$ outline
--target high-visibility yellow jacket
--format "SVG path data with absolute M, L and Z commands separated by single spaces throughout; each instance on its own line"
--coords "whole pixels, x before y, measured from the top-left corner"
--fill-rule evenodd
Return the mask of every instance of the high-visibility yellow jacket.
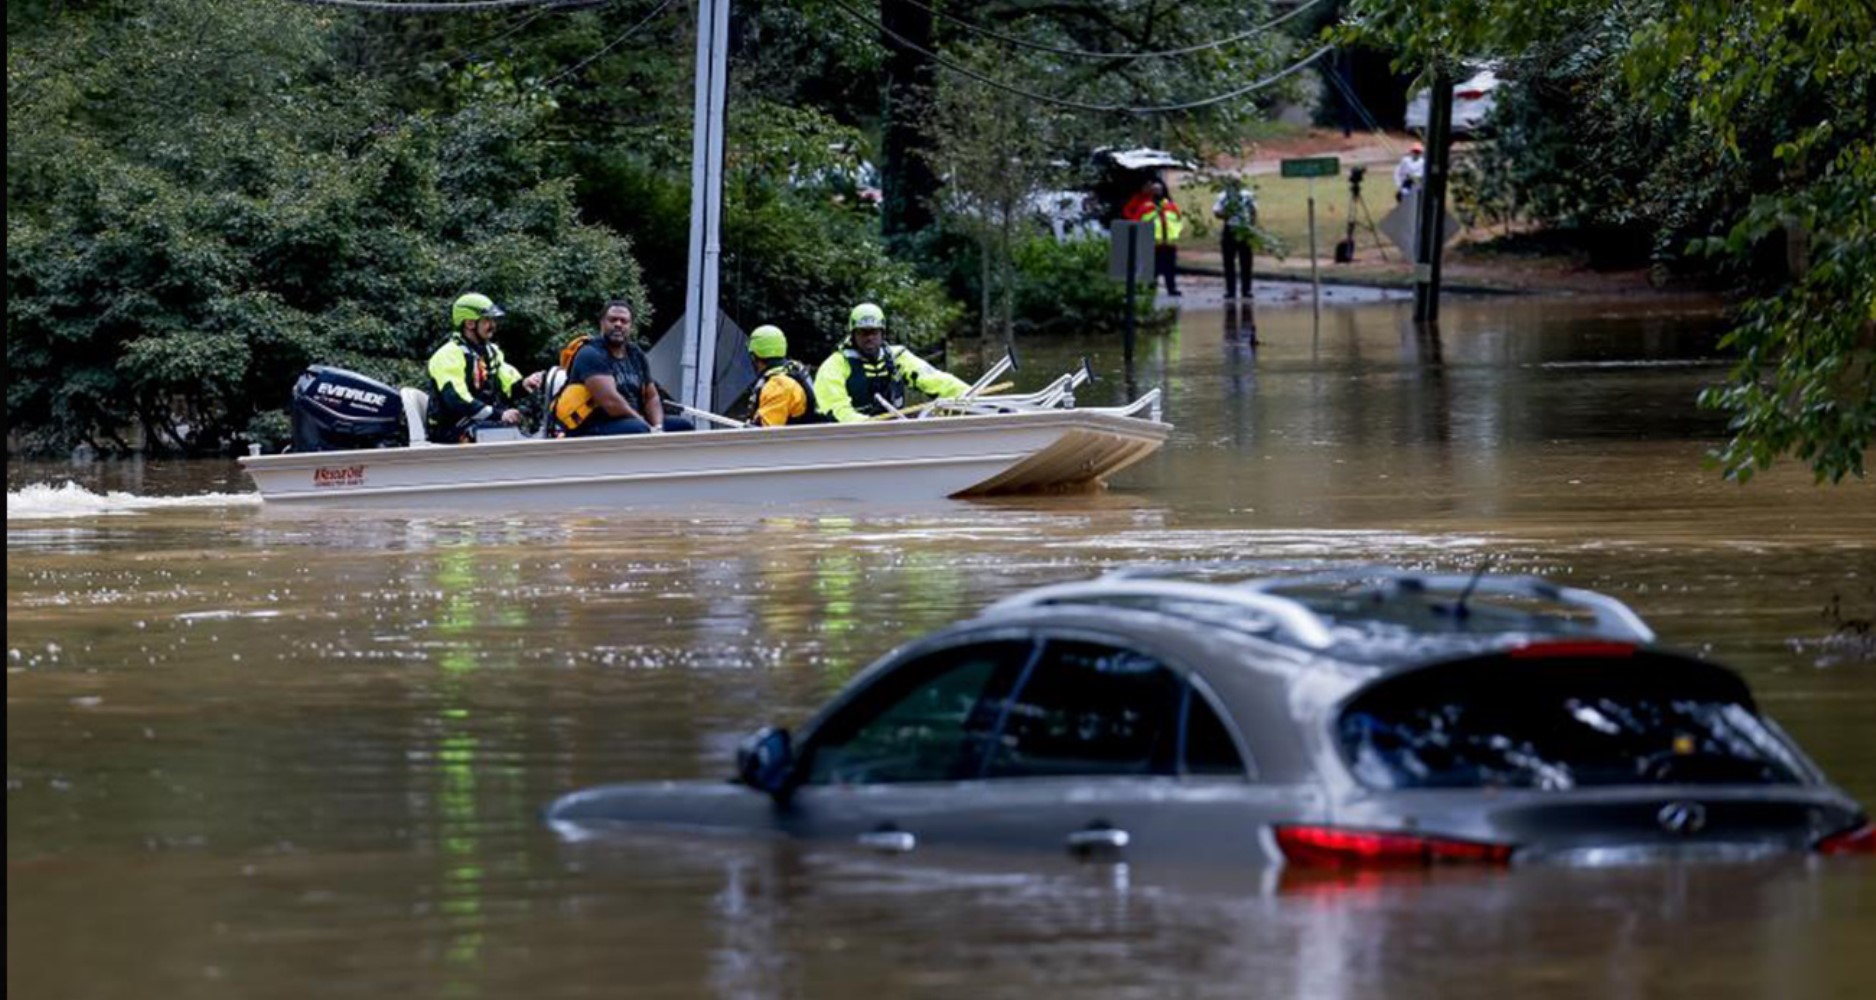
M 1142 217 L 1142 221 L 1149 222 L 1153 227 L 1155 245 L 1170 244 L 1179 238 L 1183 228 L 1182 214 L 1176 203 L 1169 199 L 1154 202 Z
M 471 345 L 459 335 L 454 335 L 430 357 L 427 367 L 433 385 L 427 417 L 432 440 L 453 439 L 468 422 L 497 417 L 501 409 L 512 404 L 516 387 L 522 381 L 523 375 L 506 361 L 501 349 L 491 341 L 478 348 Z
M 889 344 L 883 346 L 879 358 L 869 362 L 854 347 L 846 346 L 829 356 L 818 369 L 814 382 L 814 394 L 823 414 L 839 422 L 859 422 L 887 412 L 874 397 L 883 396 L 895 407 L 903 406 L 905 389 L 908 384 L 933 397 L 950 398 L 961 395 L 970 388 L 967 383 L 929 364 L 907 348 Z

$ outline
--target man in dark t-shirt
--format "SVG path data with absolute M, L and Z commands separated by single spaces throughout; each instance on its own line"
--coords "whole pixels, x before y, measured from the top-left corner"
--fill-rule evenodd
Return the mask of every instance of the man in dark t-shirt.
M 629 304 L 622 301 L 609 302 L 600 319 L 600 337 L 582 346 L 570 365 L 567 384 L 582 386 L 590 398 L 591 412 L 570 432 L 570 436 L 597 436 L 694 430 L 692 423 L 681 416 L 666 417 L 658 390 L 650 375 L 648 358 L 632 340 L 633 317 Z

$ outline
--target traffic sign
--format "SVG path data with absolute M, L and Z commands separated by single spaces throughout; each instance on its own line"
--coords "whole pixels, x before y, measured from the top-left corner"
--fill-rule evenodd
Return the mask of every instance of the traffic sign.
M 1130 260 L 1133 268 L 1133 278 L 1150 282 L 1154 277 L 1154 250 L 1152 226 L 1148 222 L 1115 220 L 1110 227 L 1111 240 L 1109 276 L 1117 280 L 1127 280 Z
M 1280 175 L 1285 178 L 1303 178 L 1332 177 L 1340 175 L 1340 162 L 1337 156 L 1285 159 L 1280 162 Z
M 1419 190 L 1407 192 L 1396 207 L 1381 220 L 1378 227 L 1411 261 L 1417 252 L 1416 246 L 1419 211 Z M 1449 243 L 1458 236 L 1462 228 L 1460 224 L 1449 212 L 1443 216 L 1442 234 L 1444 243 Z

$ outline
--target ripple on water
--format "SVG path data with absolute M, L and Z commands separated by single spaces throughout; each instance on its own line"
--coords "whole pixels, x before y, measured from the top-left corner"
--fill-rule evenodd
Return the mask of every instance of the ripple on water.
M 155 510 L 186 508 L 257 507 L 261 504 L 258 494 L 213 493 L 184 496 L 148 496 L 116 491 L 95 492 L 69 480 L 61 484 L 39 483 L 8 491 L 7 496 L 7 521 L 42 520 L 133 515 Z

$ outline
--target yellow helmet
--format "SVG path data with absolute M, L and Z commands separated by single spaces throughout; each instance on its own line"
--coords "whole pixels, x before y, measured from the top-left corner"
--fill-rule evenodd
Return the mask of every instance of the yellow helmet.
M 477 293 L 470 293 L 460 296 L 455 302 L 452 309 L 452 327 L 460 329 L 463 322 L 487 318 L 492 319 L 502 317 L 504 313 L 488 296 Z
M 850 314 L 848 327 L 850 331 L 865 329 L 884 329 L 886 324 L 883 311 L 878 305 L 871 303 L 862 303 L 853 308 Z
M 755 329 L 748 337 L 748 349 L 750 353 L 763 360 L 772 360 L 784 358 L 787 353 L 787 343 L 784 333 L 779 327 L 772 325 L 764 325 Z

